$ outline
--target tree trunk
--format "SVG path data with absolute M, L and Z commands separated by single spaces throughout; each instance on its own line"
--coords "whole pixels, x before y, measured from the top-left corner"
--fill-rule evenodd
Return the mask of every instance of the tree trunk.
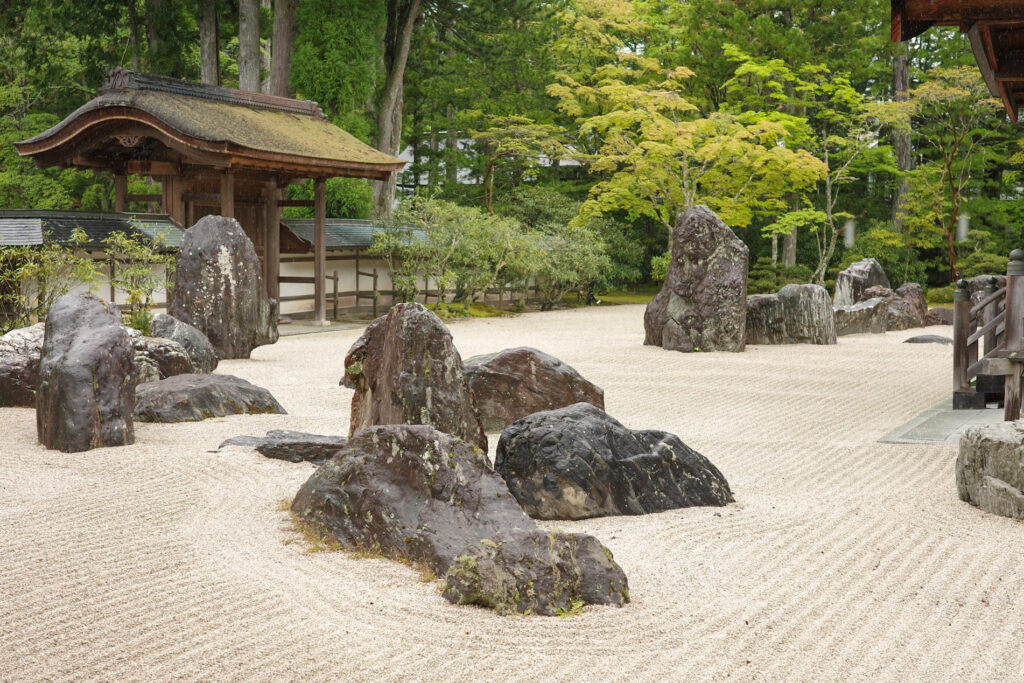
M 201 0 L 201 12 L 199 28 L 200 32 L 201 67 L 201 82 L 207 84 L 220 85 L 219 42 L 219 33 L 217 0 Z
M 260 91 L 260 64 L 259 0 L 239 0 L 239 57 L 238 61 L 239 89 L 255 92 Z
M 379 101 L 377 115 L 377 148 L 381 151 L 396 155 L 400 152 L 404 76 L 413 30 L 422 8 L 422 0 L 387 0 L 387 24 L 385 34 L 384 65 L 386 75 L 384 89 Z M 374 183 L 374 203 L 376 213 L 380 216 L 390 216 L 396 185 L 395 174 L 391 174 L 388 180 Z
M 160 55 L 163 48 L 160 27 L 160 19 L 165 11 L 165 0 L 146 0 L 146 10 L 145 14 L 146 28 L 148 67 L 153 72 L 162 71 L 159 67 Z
M 909 76 L 907 46 L 905 42 L 900 45 L 900 53 L 895 56 L 893 62 L 893 96 L 895 101 L 904 101 L 908 98 L 909 84 Z M 904 173 L 912 169 L 912 152 L 910 131 L 902 132 L 896 132 L 893 141 L 893 147 L 899 170 Z M 904 213 L 901 208 L 909 188 L 909 180 L 903 176 L 898 181 L 893 193 L 891 212 L 892 221 L 896 230 L 902 232 L 903 226 Z
M 296 0 L 274 0 L 274 18 L 272 44 L 272 59 L 270 75 L 270 94 L 286 97 L 291 97 L 290 82 L 291 55 L 293 47 L 296 29 L 295 20 Z
M 129 29 L 129 43 L 130 49 L 132 70 L 136 71 L 140 71 L 140 54 L 138 36 L 138 20 L 136 2 L 135 0 L 129 0 L 128 5 Z
M 782 259 L 783 266 L 788 267 L 793 267 L 796 263 L 796 257 L 797 235 L 798 230 L 795 226 L 790 233 L 785 234 L 783 238 Z
M 449 104 L 446 108 L 446 124 L 447 122 L 445 153 L 445 179 L 447 184 L 452 185 L 458 183 L 458 132 L 455 121 L 455 114 L 453 105 Z

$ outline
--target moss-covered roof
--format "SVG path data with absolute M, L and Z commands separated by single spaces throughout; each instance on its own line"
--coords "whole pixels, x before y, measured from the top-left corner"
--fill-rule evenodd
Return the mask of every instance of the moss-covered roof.
M 329 122 L 314 103 L 140 74 L 117 68 L 98 96 L 78 109 L 54 127 L 17 145 L 22 154 L 33 154 L 51 140 L 63 144 L 66 138 L 77 135 L 81 126 L 75 123 L 100 114 L 109 114 L 106 120 L 122 118 L 136 126 L 139 119 L 135 112 L 143 113 L 142 122 L 153 120 L 188 138 L 184 143 L 207 151 L 246 154 L 271 161 L 281 154 L 289 159 L 279 160 L 294 163 L 299 160 L 314 165 L 368 166 L 380 171 L 398 171 L 405 163 L 400 159 L 375 149 Z

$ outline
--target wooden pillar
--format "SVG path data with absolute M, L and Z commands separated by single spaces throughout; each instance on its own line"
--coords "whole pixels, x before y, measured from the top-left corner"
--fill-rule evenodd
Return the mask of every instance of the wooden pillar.
M 232 172 L 226 171 L 221 177 L 220 200 L 220 215 L 231 218 L 235 218 L 234 205 L 234 176 Z
M 968 376 L 968 352 L 969 322 L 971 305 L 970 294 L 965 280 L 960 280 L 954 292 L 954 323 L 953 327 L 954 355 L 953 361 L 954 369 L 954 375 L 953 386 L 954 392 L 970 390 L 970 382 Z
M 127 176 L 117 173 L 114 177 L 115 203 L 115 211 L 119 213 L 127 212 Z
M 279 282 L 280 268 L 280 226 L 281 210 L 279 204 L 281 192 L 276 179 L 271 179 L 266 188 L 266 215 L 265 224 L 264 269 L 267 297 L 280 301 L 280 286 Z
M 314 291 L 315 297 L 313 325 L 328 325 L 326 318 L 326 290 L 325 283 L 326 247 L 326 195 L 324 178 L 317 178 L 314 182 Z
M 183 188 L 184 184 L 180 176 L 165 176 L 163 180 L 165 189 L 164 194 L 167 204 L 165 211 L 174 222 L 180 227 L 187 227 L 186 222 L 185 208 L 183 198 Z
M 1016 249 L 1010 253 L 1010 260 L 1007 267 L 1005 319 L 1005 349 L 1009 358 L 1015 362 L 1011 362 L 1011 374 L 1006 376 L 1004 395 L 1004 419 L 1010 421 L 1019 419 L 1021 410 L 1022 376 L 1024 372 L 1024 348 L 1024 250 Z

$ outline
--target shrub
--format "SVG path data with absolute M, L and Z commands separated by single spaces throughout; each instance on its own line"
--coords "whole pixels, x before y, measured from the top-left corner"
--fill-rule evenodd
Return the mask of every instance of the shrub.
M 104 242 L 106 255 L 116 263 L 112 285 L 127 295 L 127 309 L 124 313 L 127 324 L 137 329 L 145 334 L 149 334 L 149 323 L 151 319 L 152 298 L 156 289 L 167 284 L 167 272 L 174 263 L 174 256 L 160 252 L 161 239 L 153 240 L 144 235 L 129 235 L 123 232 L 114 232 Z M 162 266 L 164 271 L 161 275 L 157 269 Z
M 753 294 L 774 293 L 787 284 L 803 284 L 809 282 L 813 276 L 813 270 L 801 263 L 787 268 L 780 263 L 772 264 L 770 257 L 760 257 L 751 267 L 748 275 L 747 294 Z

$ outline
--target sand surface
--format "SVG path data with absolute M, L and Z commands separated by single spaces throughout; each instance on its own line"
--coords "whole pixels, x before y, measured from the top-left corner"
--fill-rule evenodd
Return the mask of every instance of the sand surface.
M 222 439 L 279 428 L 346 435 L 351 391 L 338 386 L 344 356 L 359 330 L 285 338 L 246 361 L 223 362 L 217 372 L 240 375 L 273 391 L 290 415 L 236 417 L 176 425 L 137 425 L 137 444 L 71 455 L 45 450 L 35 442 L 34 410 L 0 408 L 0 680 L 234 679 L 239 680 L 822 680 L 1019 680 L 1024 670 L 1024 524 L 980 512 L 956 498 L 953 446 L 881 445 L 875 440 L 949 395 L 952 347 L 899 343 L 920 330 L 841 338 L 837 346 L 750 347 L 745 354 L 683 354 L 642 346 L 642 306 L 619 306 L 460 322 L 450 327 L 463 357 L 517 345 L 533 345 L 568 362 L 605 389 L 607 410 L 629 427 L 671 430 L 712 460 L 729 480 L 738 502 L 725 508 L 687 509 L 643 516 L 556 523 L 551 527 L 594 534 L 613 551 L 629 578 L 633 602 L 624 608 L 592 607 L 576 618 L 502 617 L 482 608 L 452 606 L 405 565 L 337 553 L 305 553 L 280 506 L 314 470 L 311 465 L 272 461 L 244 448 L 214 452 Z

